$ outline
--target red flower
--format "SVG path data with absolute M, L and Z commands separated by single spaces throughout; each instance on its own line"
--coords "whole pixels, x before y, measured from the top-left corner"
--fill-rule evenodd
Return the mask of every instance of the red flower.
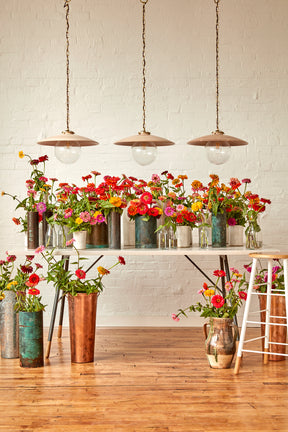
M 225 277 L 226 275 L 225 271 L 221 270 L 215 270 L 213 273 L 214 276 L 221 277 Z
M 7 258 L 7 262 L 14 262 L 16 260 L 16 256 L 14 255 L 8 255 Z
M 86 181 L 92 178 L 92 177 L 90 174 L 86 176 L 82 176 L 82 180 L 85 181 Z
M 136 206 L 132 206 L 132 205 L 128 207 L 128 215 L 130 216 L 134 216 L 136 215 L 138 211 Z
M 223 297 L 220 295 L 214 295 L 211 300 L 211 304 L 212 303 L 214 307 L 219 308 L 220 308 L 224 305 L 225 301 Z
M 145 215 L 148 211 L 148 206 L 146 204 L 142 203 L 138 206 L 138 214 L 141 215 Z
M 203 285 L 203 289 L 206 290 L 208 289 L 208 287 L 207 283 L 204 282 Z
M 247 293 L 243 291 L 239 291 L 238 294 L 239 294 L 239 298 L 244 299 L 246 302 L 247 297 Z
M 148 205 L 146 204 L 151 204 L 153 197 L 151 193 L 149 192 L 144 192 L 140 197 L 140 201 L 145 204 Z
M 75 275 L 80 279 L 85 279 L 86 275 L 85 271 L 82 270 L 82 269 L 78 269 L 75 271 Z
M 157 217 L 159 215 L 159 211 L 157 207 L 153 207 L 153 208 L 148 209 L 148 215 L 150 216 Z
M 39 164 L 39 160 L 37 159 L 32 160 L 30 161 L 30 165 L 34 166 L 32 165 L 38 165 Z
M 29 283 L 33 285 L 37 285 L 39 283 L 40 279 L 38 275 L 34 273 L 30 275 L 29 279 Z
M 39 157 L 39 162 L 43 162 L 48 161 L 48 156 L 46 155 L 42 156 Z
M 22 272 L 26 274 L 32 273 L 33 269 L 32 266 L 28 266 L 22 265 L 20 267 Z
M 32 295 L 36 295 L 40 294 L 40 291 L 36 288 L 29 288 L 28 293 L 28 294 Z
M 125 261 L 124 257 L 120 256 L 118 258 L 120 264 L 125 265 L 126 264 Z
M 20 225 L 21 223 L 19 219 L 14 217 L 13 216 L 12 220 L 16 225 Z

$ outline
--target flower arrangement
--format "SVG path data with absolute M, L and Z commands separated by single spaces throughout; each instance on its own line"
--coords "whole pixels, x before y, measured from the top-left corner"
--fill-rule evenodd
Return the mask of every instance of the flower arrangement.
M 283 293 L 285 289 L 284 280 L 284 272 L 283 265 L 280 260 L 276 259 L 275 262 L 276 265 L 272 267 L 272 290 L 275 294 L 279 293 Z M 268 270 L 262 267 L 260 262 L 257 269 L 256 269 L 254 290 L 260 293 L 266 293 L 267 291 Z M 246 273 L 245 271 L 241 280 L 241 284 L 248 290 L 249 283 L 248 276 L 251 272 L 251 263 L 244 266 Z
M 151 193 L 147 191 L 144 191 L 139 198 L 132 199 L 129 203 L 128 211 L 128 215 L 130 219 L 134 219 L 138 216 L 144 216 L 147 221 L 150 217 L 154 217 L 158 218 L 162 215 L 162 210 L 159 206 Z
M 97 276 L 90 279 L 86 278 L 87 274 L 80 263 L 80 260 L 84 260 L 87 258 L 81 258 L 77 249 L 73 244 L 73 248 L 74 248 L 77 253 L 77 261 L 71 264 L 76 266 L 76 270 L 69 270 L 66 265 L 67 261 L 67 257 L 57 260 L 53 254 L 53 250 L 48 250 L 43 246 L 41 246 L 35 250 L 35 254 L 41 254 L 47 263 L 48 264 L 47 277 L 47 282 L 53 282 L 55 288 L 60 289 L 66 294 L 68 294 L 75 296 L 79 293 L 84 293 L 88 294 L 95 293 L 99 293 L 103 291 L 103 285 L 102 280 L 104 276 L 110 274 L 110 270 L 118 264 L 125 265 L 125 259 L 120 255 L 117 262 L 109 268 L 107 269 L 101 266 L 97 268 L 98 273 Z M 73 243 L 73 239 L 66 243 L 74 244 Z
M 45 175 L 45 162 L 49 160 L 47 155 L 41 156 L 37 159 L 32 159 L 31 156 L 20 151 L 19 156 L 22 160 L 24 157 L 28 158 L 28 162 L 32 169 L 29 180 L 26 180 L 27 195 L 22 201 L 16 196 L 3 191 L 2 196 L 8 195 L 14 200 L 18 202 L 15 209 L 23 208 L 26 212 L 31 211 L 38 211 L 39 215 L 39 219 L 41 222 L 43 213 L 48 209 L 52 210 L 54 209 L 53 196 L 54 198 L 53 189 L 54 184 L 57 179 L 49 179 L 52 181 L 52 185 L 47 184 L 48 179 Z M 17 218 L 15 217 L 11 218 L 16 225 L 22 225 L 22 231 L 27 231 L 27 218 L 25 214 L 24 218 L 21 216 Z M 39 168 L 39 164 L 43 164 L 43 168 Z
M 41 263 L 35 263 L 33 268 L 33 263 L 34 255 L 27 255 L 25 259 L 24 263 L 15 268 L 16 256 L 7 254 L 7 260 L 0 260 L 0 269 L 1 273 L 0 286 L 0 300 L 5 299 L 5 291 L 12 291 L 16 293 L 16 301 L 15 310 L 18 312 L 22 311 L 27 312 L 37 312 L 45 309 L 46 305 L 43 305 L 41 301 L 40 290 L 36 288 L 40 281 L 46 280 L 43 276 L 37 274 L 42 267 Z
M 218 286 L 219 280 L 227 276 L 224 270 L 215 270 L 213 274 L 217 277 L 215 284 L 208 286 L 206 282 L 203 283 L 203 287 L 197 293 L 201 295 L 203 303 L 199 302 L 184 309 L 179 309 L 179 313 L 171 315 L 175 321 L 179 321 L 179 316 L 183 315 L 187 317 L 187 312 L 201 312 L 201 317 L 208 318 L 208 317 L 215 318 L 233 318 L 236 314 L 244 299 L 245 302 L 247 294 L 242 287 L 243 285 L 242 276 L 237 269 L 231 268 L 232 275 L 231 279 L 227 282 L 225 284 L 226 295 L 224 297 L 221 290 Z

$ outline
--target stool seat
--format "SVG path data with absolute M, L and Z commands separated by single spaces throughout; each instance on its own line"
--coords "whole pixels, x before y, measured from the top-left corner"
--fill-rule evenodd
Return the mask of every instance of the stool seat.
M 277 325 L 286 327 L 286 333 L 288 328 L 288 254 L 284 253 L 250 253 L 249 256 L 253 259 L 252 264 L 248 289 L 246 302 L 243 319 L 234 372 L 235 374 L 239 373 L 242 355 L 243 352 L 247 352 L 260 353 L 264 354 L 263 358 L 264 364 L 268 364 L 269 348 L 269 344 L 273 346 L 276 342 L 269 341 L 270 331 L 270 326 Z M 262 286 L 266 284 L 267 288 L 266 293 L 261 292 L 260 296 L 266 296 L 266 308 L 260 312 L 266 312 L 266 317 L 265 322 L 248 320 L 251 298 L 253 294 L 260 294 L 254 291 L 254 285 L 258 284 L 256 277 L 257 261 L 267 259 L 267 283 L 260 282 Z M 279 260 L 283 260 L 284 287 L 283 294 L 278 294 L 285 297 L 286 316 L 282 317 L 271 315 L 271 298 L 277 294 L 272 292 L 272 281 L 274 260 Z M 248 340 L 244 340 L 246 331 L 247 323 L 264 324 L 265 330 L 265 336 Z M 243 348 L 244 343 L 249 343 L 259 339 L 264 339 L 264 351 L 257 350 L 247 349 Z M 281 356 L 288 356 L 284 348 L 283 352 L 276 352 L 272 350 L 270 354 Z M 275 323 L 274 318 L 280 318 L 284 319 L 284 323 Z M 288 346 L 288 343 L 279 343 L 283 346 Z
M 248 255 L 252 258 L 261 259 L 288 259 L 288 254 L 276 253 L 271 254 L 267 253 L 251 253 Z

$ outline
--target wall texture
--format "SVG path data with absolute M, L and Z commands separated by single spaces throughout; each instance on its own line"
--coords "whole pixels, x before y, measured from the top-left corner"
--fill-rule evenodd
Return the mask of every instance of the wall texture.
M 61 0 L 0 1 L 1 14 L 0 59 L 0 189 L 24 197 L 26 180 L 29 173 L 28 165 L 17 157 L 20 149 L 34 157 L 47 154 L 49 158 L 46 175 L 66 181 L 80 182 L 82 176 L 94 170 L 113 175 L 124 173 L 145 178 L 168 169 L 174 174 L 187 174 L 190 178 L 207 182 L 210 173 L 217 173 L 224 182 L 231 177 L 251 177 L 253 191 L 272 200 L 271 209 L 262 221 L 264 242 L 284 248 L 287 243 L 287 187 L 288 83 L 287 28 L 288 0 L 220 0 L 220 127 L 227 133 L 249 141 L 247 148 L 234 149 L 230 161 L 222 166 L 215 167 L 207 161 L 203 149 L 185 145 L 189 139 L 210 133 L 215 127 L 215 6 L 213 0 L 150 0 L 147 5 L 147 128 L 156 135 L 175 140 L 176 146 L 159 150 L 158 159 L 150 166 L 143 168 L 133 162 L 128 149 L 112 145 L 115 140 L 137 133 L 142 127 L 141 76 L 141 3 L 135 0 L 72 0 L 70 18 L 71 130 L 100 142 L 99 146 L 83 150 L 80 161 L 76 165 L 64 166 L 55 159 L 51 149 L 37 146 L 36 139 L 57 134 L 65 129 L 65 11 Z M 202 286 L 203 278 L 184 258 L 148 258 L 138 259 L 129 257 L 125 268 L 119 268 L 107 279 L 105 293 L 99 298 L 98 325 L 200 325 L 203 321 L 195 316 L 176 324 L 171 321 L 171 313 L 197 300 L 197 290 Z M 1 256 L 23 247 L 24 239 L 10 219 L 15 213 L 15 203 L 7 197 L 1 197 L 0 228 Z M 54 289 L 49 286 L 43 289 L 43 296 L 47 303 L 46 324 L 49 320 Z M 214 258 L 200 260 L 209 273 L 219 266 Z M 231 264 L 241 269 L 243 262 L 232 258 Z M 103 264 L 107 265 L 114 260 L 108 257 Z

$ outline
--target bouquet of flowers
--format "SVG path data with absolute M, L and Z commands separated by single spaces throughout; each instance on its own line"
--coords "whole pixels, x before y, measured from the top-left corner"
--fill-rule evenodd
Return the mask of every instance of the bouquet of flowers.
M 275 260 L 276 265 L 272 267 L 272 291 L 276 294 L 280 293 L 284 293 L 285 288 L 284 281 L 284 272 L 283 265 L 280 260 Z M 267 293 L 267 286 L 268 272 L 267 268 L 263 268 L 259 262 L 259 266 L 256 271 L 255 278 L 255 284 L 253 288 L 260 293 Z M 247 272 L 250 274 L 251 272 L 251 263 L 243 266 L 247 273 L 244 272 L 241 282 L 245 289 L 248 289 L 249 283 Z
M 187 312 L 201 312 L 200 316 L 205 318 L 209 317 L 216 318 L 233 318 L 236 314 L 243 301 L 247 299 L 247 294 L 242 287 L 244 284 L 242 278 L 242 274 L 239 273 L 237 269 L 231 268 L 232 275 L 230 280 L 225 283 L 226 294 L 224 297 L 221 290 L 218 286 L 220 279 L 226 277 L 226 273 L 222 270 L 215 270 L 213 274 L 217 277 L 215 284 L 208 286 L 206 282 L 203 283 L 203 287 L 198 291 L 202 298 L 202 303 L 201 301 L 184 309 L 179 309 L 179 313 L 171 315 L 175 321 L 179 321 L 179 316 L 183 315 L 187 317 Z
M 153 195 L 150 192 L 146 191 L 141 194 L 139 198 L 133 199 L 129 202 L 128 213 L 130 219 L 134 219 L 138 216 L 145 216 L 145 219 L 148 220 L 152 217 L 158 218 L 162 215 L 162 210 L 155 199 L 153 199 Z
M 15 255 L 10 255 L 6 251 L 7 257 L 5 260 L 0 260 L 0 301 L 4 299 L 5 297 L 5 291 L 8 290 L 14 290 L 14 289 L 17 284 L 14 280 L 13 282 L 12 274 L 14 269 L 16 257 Z
M 45 246 L 41 246 L 35 250 L 35 254 L 41 254 L 47 263 L 48 264 L 47 279 L 48 282 L 52 282 L 57 289 L 61 289 L 65 294 L 69 294 L 75 296 L 79 293 L 84 293 L 88 294 L 95 293 L 99 293 L 103 291 L 103 285 L 102 280 L 104 276 L 110 274 L 111 269 L 119 264 L 125 265 L 125 259 L 120 255 L 117 262 L 109 268 L 107 269 L 101 266 L 97 268 L 98 276 L 88 279 L 85 271 L 79 262 L 88 258 L 81 258 L 77 249 L 73 244 L 74 249 L 77 253 L 77 261 L 70 263 L 76 267 L 76 270 L 69 270 L 67 264 L 67 257 L 57 260 L 53 254 L 53 250 L 45 250 Z M 73 243 L 73 239 L 66 243 Z

